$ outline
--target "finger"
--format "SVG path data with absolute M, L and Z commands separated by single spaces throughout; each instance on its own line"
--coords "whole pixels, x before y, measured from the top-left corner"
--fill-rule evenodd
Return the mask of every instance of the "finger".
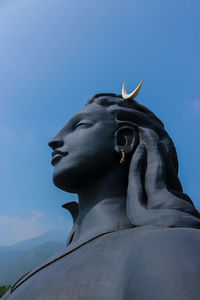
M 142 135 L 141 135 L 143 143 L 144 143 L 147 150 L 147 167 L 145 179 L 147 183 L 146 188 L 148 194 L 153 194 L 157 192 L 158 190 L 163 189 L 166 187 L 166 175 L 164 158 L 162 156 L 160 146 L 160 139 L 157 133 L 151 129 L 144 128 L 146 129 L 142 129 Z
M 137 148 L 134 154 L 133 155 L 130 165 L 130 171 L 129 176 L 133 177 L 138 176 L 141 171 L 143 171 L 146 161 L 146 151 L 145 147 L 143 143 L 140 143 Z
M 145 206 L 146 200 L 146 194 L 144 188 L 144 179 L 146 164 L 146 152 L 144 144 L 140 144 L 137 148 L 132 158 L 129 171 L 129 183 L 127 193 L 127 210 L 131 212 L 137 210 L 141 204 L 142 202 Z M 133 196 L 134 194 L 135 199 L 129 199 L 130 197 L 132 198 Z

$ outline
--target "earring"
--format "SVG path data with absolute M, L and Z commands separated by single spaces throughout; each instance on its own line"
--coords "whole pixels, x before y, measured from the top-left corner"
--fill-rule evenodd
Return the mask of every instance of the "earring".
M 120 164 L 122 164 L 125 160 L 125 153 L 122 147 L 121 151 L 121 155 Z

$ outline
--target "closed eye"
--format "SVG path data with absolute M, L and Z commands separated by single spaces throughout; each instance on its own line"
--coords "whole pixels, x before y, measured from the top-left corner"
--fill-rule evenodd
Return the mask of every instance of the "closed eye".
M 89 126 L 93 125 L 93 122 L 92 122 L 88 120 L 89 121 L 81 121 L 76 124 L 75 128 L 77 128 L 81 126 L 88 125 Z

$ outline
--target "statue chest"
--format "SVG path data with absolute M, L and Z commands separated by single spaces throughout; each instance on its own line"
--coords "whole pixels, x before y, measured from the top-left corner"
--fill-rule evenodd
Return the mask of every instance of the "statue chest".
M 23 300 L 27 299 L 32 300 L 42 300 L 46 299 L 50 300 L 73 299 L 77 300 L 81 299 L 94 300 L 98 299 L 101 300 L 124 300 L 124 286 L 125 272 L 128 262 L 126 258 L 125 251 L 117 250 L 118 239 L 116 234 L 113 238 L 109 235 L 95 240 L 84 245 L 38 271 L 16 288 L 9 298 L 9 300 Z
M 199 280 L 200 274 L 200 260 L 199 253 L 200 237 L 198 229 L 160 229 L 148 228 L 140 229 L 134 228 L 106 234 L 94 239 L 75 249 L 67 248 L 64 252 L 48 263 L 26 277 L 16 284 L 11 295 L 7 294 L 3 300 L 98 300 L 171 300 L 188 300 L 190 299 L 199 300 L 200 290 Z

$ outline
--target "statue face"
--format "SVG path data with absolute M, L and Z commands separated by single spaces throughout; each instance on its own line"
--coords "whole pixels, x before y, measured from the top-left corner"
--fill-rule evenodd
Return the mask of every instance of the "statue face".
M 103 107 L 94 103 L 85 107 L 69 120 L 53 139 L 49 142 L 49 146 L 53 149 L 52 156 L 52 165 L 54 166 L 53 177 L 54 184 L 59 188 L 65 191 L 76 193 L 84 187 L 87 187 L 89 183 L 99 179 L 112 169 L 115 163 L 118 162 L 119 158 L 114 149 L 114 136 L 116 125 L 114 117 Z

